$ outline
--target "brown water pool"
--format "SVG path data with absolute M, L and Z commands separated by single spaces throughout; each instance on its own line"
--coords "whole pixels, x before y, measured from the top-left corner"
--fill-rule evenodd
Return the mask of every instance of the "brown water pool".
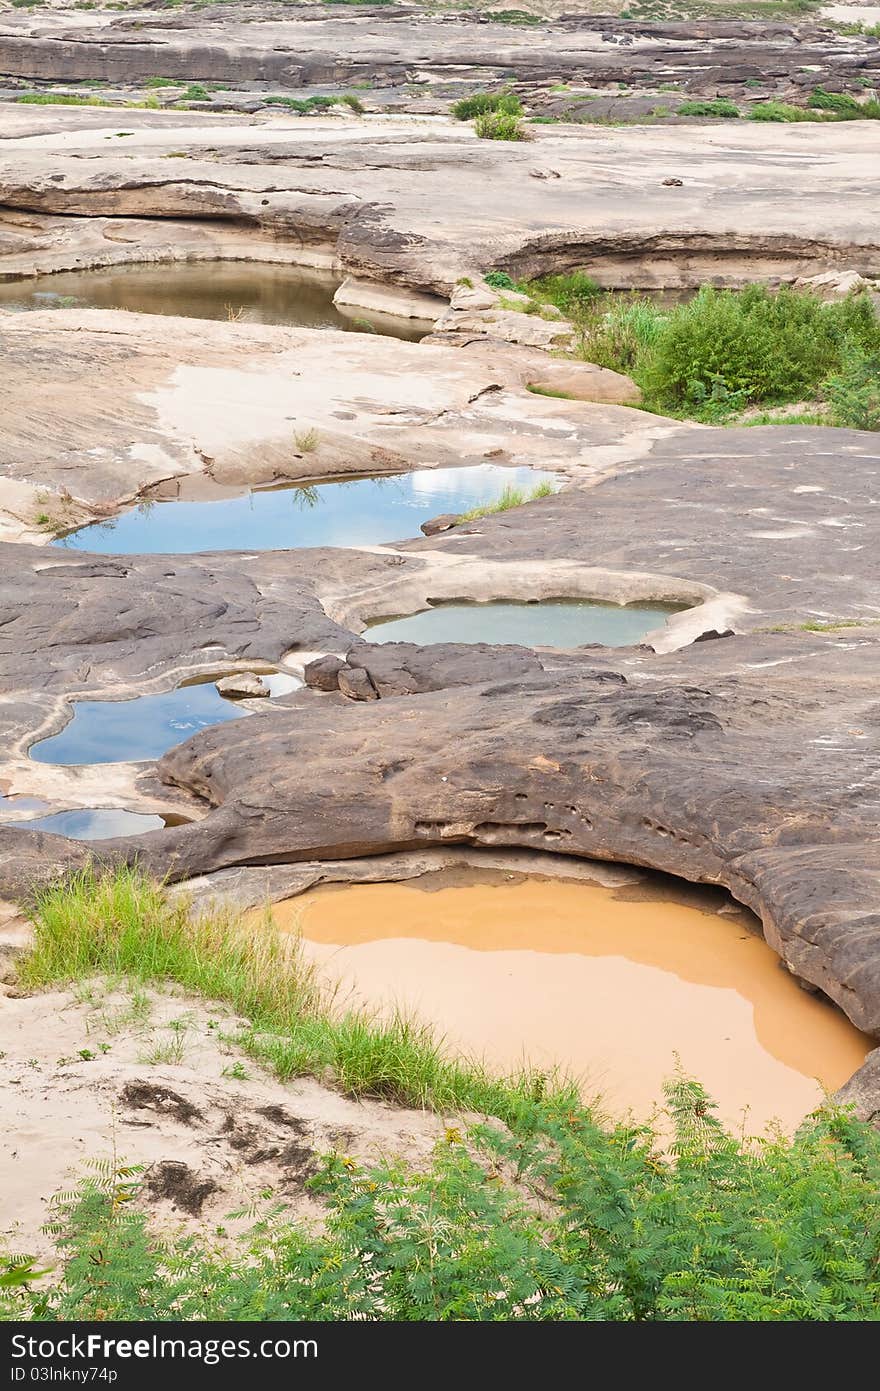
M 583 883 L 526 880 L 510 883 L 477 883 L 428 891 L 406 883 L 319 889 L 274 907 L 276 923 L 302 932 L 306 952 L 361 1003 L 386 1008 L 400 1006 L 437 1025 L 451 1049 L 481 1056 L 500 1069 L 511 1069 L 526 1061 L 543 1068 L 557 1064 L 580 1077 L 585 1095 L 600 1093 L 607 1110 L 647 1118 L 662 1097 L 662 1082 L 677 1063 L 708 1087 L 725 1122 L 757 1133 L 776 1119 L 790 1132 L 829 1090 L 839 1087 L 862 1062 L 872 1044 L 830 1003 L 801 989 L 756 930 L 756 919 L 713 891 L 656 889 L 643 886 L 613 889 Z

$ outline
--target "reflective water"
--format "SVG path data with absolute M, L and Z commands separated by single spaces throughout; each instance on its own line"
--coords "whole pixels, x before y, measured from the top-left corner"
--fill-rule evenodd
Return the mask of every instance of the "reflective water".
M 264 490 L 219 500 L 158 502 L 143 505 L 108 522 L 89 525 L 54 543 L 69 548 L 116 554 L 179 554 L 218 550 L 265 550 L 323 546 L 352 547 L 397 541 L 418 535 L 421 523 L 442 513 L 461 513 L 499 498 L 507 487 L 531 489 L 542 482 L 556 482 L 555 475 L 525 467 L 509 468 L 486 464 L 457 468 L 427 469 L 399 475 L 322 482 L 311 486 Z
M 166 822 L 161 815 L 138 813 L 121 809 L 78 809 L 58 813 L 18 824 L 24 829 L 49 832 L 72 839 L 88 841 L 107 839 L 119 836 L 140 834 L 165 827 Z
M 726 1121 L 736 1124 L 747 1106 L 749 1129 L 759 1129 L 776 1116 L 791 1130 L 823 1097 L 822 1085 L 834 1089 L 853 1073 L 873 1045 L 835 1007 L 801 989 L 755 929 L 757 921 L 713 891 L 641 885 L 620 890 L 569 882 L 528 880 L 426 890 L 409 884 L 382 884 L 315 890 L 273 908 L 276 923 L 303 931 L 306 953 L 353 991 L 354 999 L 382 1009 L 400 1006 L 437 1025 L 451 1046 L 509 1070 L 527 1060 L 542 1068 L 558 1064 L 582 1078 L 586 1095 L 600 1091 L 610 1109 L 649 1116 L 679 1056 L 684 1069 L 706 1084 Z
M 342 317 L 332 300 L 339 281 L 299 268 L 251 262 L 220 262 L 135 266 L 53 274 L 31 280 L 0 283 L 0 308 L 27 310 L 70 307 L 112 309 L 219 320 L 356 331 L 372 331 L 413 341 L 425 335 L 426 326 L 399 320 Z
M 73 717 L 60 732 L 33 745 L 29 751 L 30 758 L 41 763 L 72 765 L 136 761 L 158 758 L 170 748 L 185 741 L 202 728 L 248 715 L 237 703 L 223 698 L 212 684 L 199 684 L 124 701 L 78 701 L 72 703 Z
M 364 635 L 372 642 L 413 642 L 423 644 L 451 642 L 509 644 L 571 648 L 590 643 L 600 643 L 612 647 L 636 644 L 649 632 L 662 626 L 669 614 L 679 611 L 682 607 L 656 604 L 619 606 L 588 601 L 547 600 L 537 603 L 500 602 L 488 603 L 442 603 L 413 615 L 372 624 Z

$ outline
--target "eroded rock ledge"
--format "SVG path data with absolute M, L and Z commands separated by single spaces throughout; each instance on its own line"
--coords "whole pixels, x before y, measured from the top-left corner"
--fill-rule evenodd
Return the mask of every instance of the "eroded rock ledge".
M 868 276 L 880 272 L 880 236 L 873 176 L 880 147 L 876 121 L 801 126 L 737 121 L 735 127 L 531 127 L 531 139 L 519 144 L 477 139 L 468 125 L 397 118 L 376 122 L 329 118 L 210 116 L 186 113 L 3 106 L 5 137 L 0 144 L 0 204 L 4 205 L 0 273 L 6 276 L 136 261 L 225 254 L 329 266 L 358 278 L 449 296 L 457 280 L 498 266 L 525 276 L 586 266 L 602 284 L 650 287 L 811 275 L 840 264 Z M 809 197 L 793 169 L 809 167 Z M 188 224 L 168 235 L 171 218 Z M 826 214 L 835 208 L 833 234 Z

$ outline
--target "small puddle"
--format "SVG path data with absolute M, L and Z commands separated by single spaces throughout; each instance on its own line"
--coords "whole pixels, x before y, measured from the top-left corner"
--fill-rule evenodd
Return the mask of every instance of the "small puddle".
M 416 341 L 430 331 L 430 325 L 383 316 L 343 317 L 332 301 L 340 281 L 298 268 L 249 262 L 219 262 L 136 266 L 57 273 L 35 279 L 0 284 L 0 308 L 26 310 L 61 308 L 96 308 L 239 322 L 369 332 Z
M 636 644 L 649 632 L 662 626 L 669 615 L 682 610 L 685 605 L 616 605 L 590 601 L 546 600 L 537 602 L 439 603 L 415 614 L 369 625 L 364 635 L 370 642 L 467 643 L 517 644 L 530 647 L 547 646 L 570 648 L 592 643 L 615 647 Z
M 776 1117 L 789 1132 L 822 1100 L 823 1088 L 836 1089 L 860 1066 L 872 1045 L 832 1004 L 801 989 L 753 927 L 756 919 L 714 890 L 644 886 L 611 889 L 583 883 L 532 880 L 438 888 L 431 892 L 404 883 L 318 889 L 273 907 L 277 924 L 302 931 L 306 953 L 368 1006 L 402 1007 L 437 1026 L 454 1049 L 481 1056 L 498 1069 L 512 1069 L 527 1061 L 545 1069 L 557 1064 L 582 1079 L 586 1096 L 600 1092 L 608 1109 L 648 1118 L 679 1056 L 684 1070 L 705 1084 L 726 1123 L 740 1125 L 745 1107 L 749 1132 L 760 1131 Z
M 265 550 L 323 546 L 352 547 L 375 545 L 418 536 L 421 523 L 442 513 L 461 513 L 497 500 L 508 487 L 528 491 L 543 482 L 557 483 L 556 475 L 527 468 L 484 465 L 428 469 L 397 475 L 326 481 L 312 485 L 259 490 L 232 497 L 202 501 L 159 501 L 146 503 L 108 522 L 94 523 L 56 541 L 55 545 L 98 553 L 119 554 L 181 554 L 222 550 Z
M 37 762 L 68 766 L 156 759 L 203 728 L 246 716 L 249 712 L 234 701 L 222 697 L 211 683 L 178 687 L 174 690 L 120 701 L 76 701 L 72 703 L 73 716 L 61 732 L 33 744 L 28 757 Z

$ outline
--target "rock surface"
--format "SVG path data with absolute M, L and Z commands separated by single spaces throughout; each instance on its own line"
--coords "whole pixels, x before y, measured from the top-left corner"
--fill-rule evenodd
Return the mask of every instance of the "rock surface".
M 311 84 L 398 86 L 406 83 L 479 81 L 483 86 L 509 79 L 528 85 L 564 79 L 614 92 L 623 84 L 654 89 L 664 86 L 707 95 L 751 92 L 747 83 L 762 79 L 781 95 L 823 81 L 838 82 L 877 72 L 880 60 L 865 38 L 837 35 L 810 14 L 786 21 L 745 22 L 727 17 L 678 20 L 631 19 L 614 14 L 615 3 L 598 6 L 547 0 L 534 24 L 506 24 L 470 10 L 448 18 L 407 5 L 364 7 L 340 16 L 321 9 L 264 3 L 228 11 L 202 7 L 172 13 L 142 3 L 134 15 L 73 11 L 4 14 L 0 20 L 6 74 L 40 80 L 94 78 L 124 85 L 159 74 L 189 83 L 196 77 L 230 87 L 267 83 L 270 90 L 298 90 Z M 377 102 L 368 88 L 366 101 Z M 557 15 L 552 25 L 543 17 Z
M 221 695 L 231 698 L 243 699 L 268 697 L 270 692 L 257 674 L 250 672 L 239 672 L 220 679 L 215 683 L 216 688 Z
M 657 287 L 818 274 L 837 267 L 872 276 L 880 272 L 880 218 L 873 174 L 880 151 L 878 122 L 815 124 L 743 122 L 691 127 L 531 127 L 531 139 L 517 144 L 478 139 L 467 124 L 388 120 L 212 117 L 208 123 L 191 113 L 11 106 L 2 107 L 5 137 L 0 148 L 0 202 L 5 206 L 0 273 L 6 276 L 183 256 L 224 254 L 224 236 L 233 238 L 228 254 L 241 256 L 245 242 L 254 258 L 330 266 L 353 277 L 448 296 L 458 280 L 499 267 L 518 277 L 583 268 L 605 285 Z M 809 197 L 791 169 L 809 167 Z M 532 178 L 552 168 L 559 178 Z M 168 219 L 185 221 L 181 235 Z M 833 235 L 826 214 L 835 207 Z
M 631 411 L 582 407 L 563 430 L 557 402 L 543 402 L 525 390 L 525 382 L 546 367 L 545 355 L 482 341 L 471 350 L 404 342 L 375 335 L 180 319 L 115 311 L 64 309 L 0 316 L 4 370 L 0 390 L 4 430 L 0 450 L 0 536 L 50 540 L 53 526 L 65 530 L 84 521 L 107 516 L 149 490 L 151 496 L 211 496 L 212 484 L 249 484 L 471 463 L 531 464 L 587 477 L 624 453 L 639 455 L 659 431 L 688 428 Z M 305 430 L 317 431 L 317 447 L 304 454 L 296 439 Z

